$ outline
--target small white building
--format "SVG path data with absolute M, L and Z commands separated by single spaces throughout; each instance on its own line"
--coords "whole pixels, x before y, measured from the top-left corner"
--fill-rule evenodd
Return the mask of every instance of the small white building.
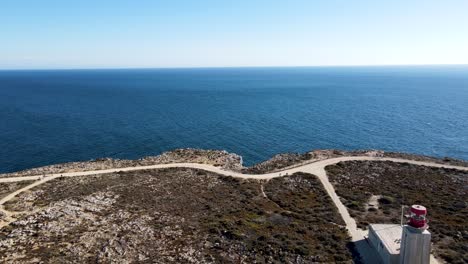
M 369 224 L 369 230 L 368 239 L 373 248 L 375 249 L 384 264 L 396 264 L 400 263 L 400 252 L 402 233 L 402 226 L 398 224 Z
M 431 235 L 427 228 L 428 228 L 426 215 L 427 211 L 425 207 L 420 205 L 413 205 L 410 209 L 409 221 L 406 225 L 390 224 L 370 224 L 368 238 L 369 242 L 379 255 L 382 263 L 387 264 L 426 264 L 430 263 L 431 240 Z

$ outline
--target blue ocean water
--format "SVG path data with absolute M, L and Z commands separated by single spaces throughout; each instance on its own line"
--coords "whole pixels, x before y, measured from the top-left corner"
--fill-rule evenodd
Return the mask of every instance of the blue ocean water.
M 178 69 L 23 71 L 0 71 L 0 172 L 8 172 L 50 164 L 91 159 L 100 157 L 133 158 L 159 154 L 163 151 L 186 147 L 210 149 L 224 149 L 242 155 L 247 165 L 262 161 L 277 153 L 306 151 L 314 149 L 366 149 L 371 148 L 468 159 L 468 66 L 407 67 L 339 67 Z

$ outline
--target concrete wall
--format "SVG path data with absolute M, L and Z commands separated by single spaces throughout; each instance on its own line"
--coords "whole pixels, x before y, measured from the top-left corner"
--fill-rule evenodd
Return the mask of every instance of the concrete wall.
M 374 229 L 373 229 L 371 225 L 370 224 L 369 229 L 368 239 L 373 248 L 375 249 L 378 254 L 380 258 L 382 263 L 387 264 L 398 264 L 399 262 L 399 253 L 398 255 L 392 254 L 387 250 L 384 244 L 376 234 Z
M 430 232 L 426 230 L 422 231 L 409 226 L 404 226 L 403 231 L 401 249 L 401 253 L 400 264 L 429 264 L 430 260 L 431 242 L 431 236 Z

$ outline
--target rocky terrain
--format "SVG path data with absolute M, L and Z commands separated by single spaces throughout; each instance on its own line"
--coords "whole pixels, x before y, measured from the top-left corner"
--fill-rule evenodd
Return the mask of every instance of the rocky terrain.
M 32 183 L 34 181 L 23 181 L 19 182 L 5 183 L 0 183 L 0 199 L 4 198 L 6 196 L 11 193 L 24 187 Z M 6 214 L 5 216 L 4 212 L 0 211 L 0 223 L 5 220 Z
M 468 161 L 447 157 L 440 158 L 420 155 L 407 153 L 395 152 L 382 152 L 384 157 L 393 158 L 401 158 L 410 160 L 421 161 L 436 163 L 443 164 L 458 166 L 463 166 L 468 167 Z
M 208 164 L 221 167 L 229 170 L 252 174 L 260 174 L 277 171 L 288 168 L 326 159 L 347 156 L 361 156 L 380 157 L 401 158 L 419 161 L 423 161 L 460 166 L 468 166 L 468 161 L 459 160 L 450 158 L 439 158 L 403 153 L 374 150 L 343 151 L 337 150 L 316 150 L 304 153 L 286 153 L 276 155 L 270 159 L 249 167 L 243 167 L 242 162 L 242 157 L 236 154 L 218 150 L 204 150 L 187 148 L 162 153 L 161 155 L 145 157 L 137 160 L 114 159 L 110 158 L 102 158 L 90 161 L 78 162 L 72 162 L 61 164 L 57 164 L 10 173 L 0 174 L 0 177 L 11 177 L 60 173 L 97 170 L 128 167 L 175 163 L 197 163 Z
M 429 209 L 430 230 L 433 236 L 434 249 L 435 253 L 449 263 L 468 263 L 468 215 L 468 172 L 451 169 L 436 168 L 400 163 L 381 161 L 349 161 L 326 167 L 330 180 L 335 187 L 337 193 L 360 226 L 364 228 L 370 223 L 400 223 L 401 205 L 423 204 Z
M 0 174 L 0 177 L 12 177 L 47 174 L 97 170 L 139 166 L 145 166 L 158 164 L 179 163 L 197 163 L 208 164 L 225 168 L 231 170 L 238 170 L 242 168 L 242 157 L 238 155 L 218 150 L 205 150 L 188 148 L 186 149 L 178 149 L 171 151 L 160 154 L 162 155 L 145 157 L 137 160 L 114 159 L 110 158 L 102 158 L 90 161 L 80 162 L 73 162 L 51 165 L 12 173 Z
M 161 263 L 286 263 L 351 262 L 355 254 L 342 219 L 320 182 L 314 175 L 301 173 L 269 180 L 246 180 L 223 176 L 200 170 L 184 168 L 143 170 L 73 177 L 41 177 L 42 184 L 20 194 L 2 206 L 6 211 L 0 209 L 0 263 L 152 263 L 156 260 Z M 468 215 L 468 172 L 383 161 L 346 161 L 326 168 L 332 183 L 341 199 L 361 228 L 366 228 L 368 223 L 400 223 L 400 205 L 421 203 L 429 208 L 436 255 L 451 263 L 468 263 L 468 227 L 465 220 Z M 349 152 L 334 150 L 318 150 L 300 154 L 293 153 L 276 155 L 272 159 L 247 168 L 242 166 L 242 157 L 225 151 L 186 149 L 180 149 L 157 156 L 134 160 L 100 159 L 88 162 L 77 162 L 48 166 L 0 176 L 4 177 L 36 175 L 185 162 L 209 164 L 233 171 L 256 174 L 278 171 L 326 159 L 347 156 L 392 157 L 443 164 L 467 166 L 468 162 L 446 158 L 442 159 L 415 155 L 371 150 Z M 21 181 L 13 183 L 0 183 L 0 198 L 33 182 Z
M 330 150 L 316 150 L 304 153 L 291 153 L 279 154 L 266 161 L 256 164 L 251 167 L 243 168 L 242 173 L 261 174 L 282 170 L 281 169 L 293 167 L 326 159 L 347 156 L 361 156 L 378 157 L 397 158 L 401 158 L 410 160 L 430 162 L 458 166 L 468 166 L 468 162 L 451 158 L 438 158 L 426 156 L 405 153 L 393 152 L 388 152 L 377 150 L 360 150 L 352 151 Z
M 132 172 L 124 172 L 91 176 L 67 178 L 62 177 L 52 180 L 23 193 L 5 205 L 5 209 L 16 212 L 26 212 L 18 220 L 0 230 L 0 263 L 155 263 L 215 263 L 286 263 L 351 262 L 351 254 L 347 247 L 349 239 L 341 218 L 319 180 L 313 175 L 300 173 L 267 181 L 243 180 L 192 169 L 163 169 Z
M 7 195 L 30 184 L 34 181 L 22 181 L 20 182 L 2 183 L 0 183 L 0 199 L 1 199 Z

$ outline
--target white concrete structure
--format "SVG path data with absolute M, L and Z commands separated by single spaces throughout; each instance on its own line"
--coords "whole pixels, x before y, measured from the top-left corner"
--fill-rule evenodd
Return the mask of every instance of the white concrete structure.
M 412 264 L 425 264 L 430 263 L 431 241 L 431 233 L 427 229 L 423 229 L 415 228 L 409 225 L 405 225 L 403 228 L 403 232 L 401 248 L 400 261 L 401 264 L 411 263 Z
M 427 230 L 428 226 L 428 221 L 426 217 L 427 213 L 427 209 L 421 205 L 412 205 L 409 210 L 410 214 L 408 224 L 403 226 L 402 245 L 400 259 L 400 264 L 427 264 L 430 262 L 431 240 L 431 233 Z
M 369 229 L 368 240 L 379 256 L 383 264 L 429 264 L 431 260 L 430 254 L 431 250 L 431 235 L 428 229 L 426 214 L 427 216 L 427 210 L 424 206 L 418 205 L 414 205 L 410 207 L 409 221 L 407 225 L 387 224 L 370 224 Z
M 402 235 L 402 226 L 398 224 L 369 224 L 369 230 L 368 239 L 371 245 L 381 258 L 381 262 L 385 264 L 396 264 L 400 263 L 400 246 Z

